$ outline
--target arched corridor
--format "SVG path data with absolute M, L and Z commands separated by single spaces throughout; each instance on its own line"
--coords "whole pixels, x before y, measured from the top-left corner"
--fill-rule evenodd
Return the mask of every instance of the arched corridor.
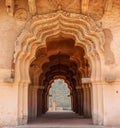
M 31 83 L 29 87 L 29 107 L 28 105 L 29 113 L 29 120 L 31 120 L 35 119 L 45 113 L 49 110 L 49 90 L 51 87 L 52 82 L 56 79 L 58 79 L 62 78 L 67 83 L 70 90 L 71 102 L 71 104 L 72 110 L 80 115 L 84 116 L 86 118 L 91 118 L 91 83 L 82 83 L 82 78 L 86 76 L 86 78 L 90 76 L 90 67 L 88 63 L 88 60 L 84 57 L 85 55 L 84 49 L 80 47 L 74 45 L 74 42 L 75 43 L 73 39 L 57 37 L 57 38 L 53 39 L 48 42 L 47 43 L 47 47 L 42 48 L 37 50 L 36 55 L 36 59 L 31 63 L 30 67 L 30 71 Z
M 103 115 L 103 108 L 101 107 L 103 103 L 102 96 L 102 85 L 101 87 L 99 81 L 101 78 L 101 63 L 104 61 L 102 51 L 103 51 L 102 42 L 102 37 L 103 33 L 100 31 L 96 31 L 98 26 L 93 26 L 94 21 L 86 17 L 78 17 L 78 15 L 68 15 L 63 11 L 58 11 L 58 13 L 52 14 L 51 13 L 51 17 L 41 17 L 44 19 L 40 21 L 38 16 L 30 22 L 31 26 L 28 26 L 31 34 L 24 32 L 19 39 L 19 42 L 15 52 L 14 58 L 15 64 L 15 81 L 20 84 L 19 89 L 19 101 L 18 114 L 19 118 L 18 120 L 19 124 L 26 124 L 28 121 L 35 120 L 43 114 L 47 112 L 49 108 L 48 99 L 49 101 L 49 91 L 51 84 L 56 79 L 63 79 L 67 83 L 70 90 L 71 102 L 71 107 L 73 112 L 77 113 L 85 118 L 92 118 L 93 124 L 102 124 L 103 122 L 102 113 Z M 101 101 L 97 100 L 101 98 Z

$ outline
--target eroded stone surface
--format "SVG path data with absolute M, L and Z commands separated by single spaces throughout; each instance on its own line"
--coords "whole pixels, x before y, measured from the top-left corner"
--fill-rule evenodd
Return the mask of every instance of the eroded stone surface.
M 72 110 L 86 117 L 92 117 L 93 124 L 104 125 L 120 125 L 120 107 L 119 109 L 120 101 L 120 86 L 119 88 L 120 80 L 120 0 L 68 0 L 7 0 L 5 1 L 0 1 L 0 125 L 9 125 L 26 124 L 28 119 L 34 119 L 38 116 L 47 111 L 47 100 L 51 83 L 56 79 L 61 78 L 67 83 L 71 92 Z M 82 78 L 87 78 L 88 76 L 92 80 L 86 83 L 82 83 Z M 14 78 L 14 82 L 8 82 L 4 81 L 7 77 L 10 81 L 11 77 Z

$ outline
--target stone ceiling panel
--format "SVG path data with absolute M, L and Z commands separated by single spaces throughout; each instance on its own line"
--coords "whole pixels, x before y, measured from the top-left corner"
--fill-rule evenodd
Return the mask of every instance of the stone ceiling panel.
M 37 0 L 36 3 L 37 9 L 37 13 L 40 14 L 48 13 L 53 12 L 59 9 L 61 9 L 65 11 L 71 12 L 80 13 L 80 0 L 71 0 L 73 1 L 69 0 L 65 1 L 67 0 L 43 0 L 45 1 L 41 0 Z
M 8 14 L 9 14 L 16 17 L 18 19 L 26 20 L 31 17 L 35 15 L 46 14 L 47 14 L 58 11 L 58 10 L 62 10 L 67 12 L 74 13 L 89 15 L 91 17 L 95 20 L 100 20 L 104 15 L 109 14 L 110 14 L 113 7 L 119 8 L 120 6 L 120 1 L 118 0 L 83 0 L 6 0 L 6 6 Z

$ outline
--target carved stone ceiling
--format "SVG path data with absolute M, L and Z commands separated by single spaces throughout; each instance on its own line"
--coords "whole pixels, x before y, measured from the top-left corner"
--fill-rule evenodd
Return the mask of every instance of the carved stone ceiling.
M 37 12 L 38 14 L 47 13 L 58 10 L 59 9 L 65 10 L 66 11 L 80 13 L 80 1 L 78 0 L 71 0 L 73 1 L 69 0 L 65 1 L 67 0 L 43 0 L 45 1 L 41 0 L 37 0 L 36 3 L 37 1 L 36 7 L 37 5 Z
M 100 20 L 102 17 L 106 12 L 108 13 L 112 10 L 113 6 L 118 6 L 120 5 L 120 1 L 118 0 L 84 0 L 6 0 L 6 6 L 8 14 L 15 16 L 16 18 L 21 20 L 25 20 L 30 17 L 39 14 L 44 14 L 54 12 L 61 9 L 62 10 L 67 11 L 65 12 L 79 13 L 91 16 L 92 18 L 96 20 Z

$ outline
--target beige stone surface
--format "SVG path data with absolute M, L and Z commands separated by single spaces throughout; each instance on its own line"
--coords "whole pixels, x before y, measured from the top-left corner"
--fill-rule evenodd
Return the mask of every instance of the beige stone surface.
M 48 109 L 47 103 L 51 84 L 54 80 L 59 78 L 64 79 L 70 88 L 71 94 L 72 110 L 86 117 L 86 118 L 91 117 L 94 124 L 101 125 L 116 125 L 120 126 L 120 85 L 120 0 L 80 0 L 66 0 L 68 1 L 62 0 L 1 0 L 0 3 L 0 126 L 5 125 L 9 125 L 26 124 L 29 118 L 34 120 L 43 113 L 45 113 Z M 82 83 L 82 78 L 91 78 L 87 83 Z
M 10 84 L 6 85 L 4 83 L 0 83 L 0 126 L 9 125 L 15 125 L 19 124 L 17 122 L 17 118 L 18 104 L 18 100 L 17 102 L 18 98 L 18 87 Z

